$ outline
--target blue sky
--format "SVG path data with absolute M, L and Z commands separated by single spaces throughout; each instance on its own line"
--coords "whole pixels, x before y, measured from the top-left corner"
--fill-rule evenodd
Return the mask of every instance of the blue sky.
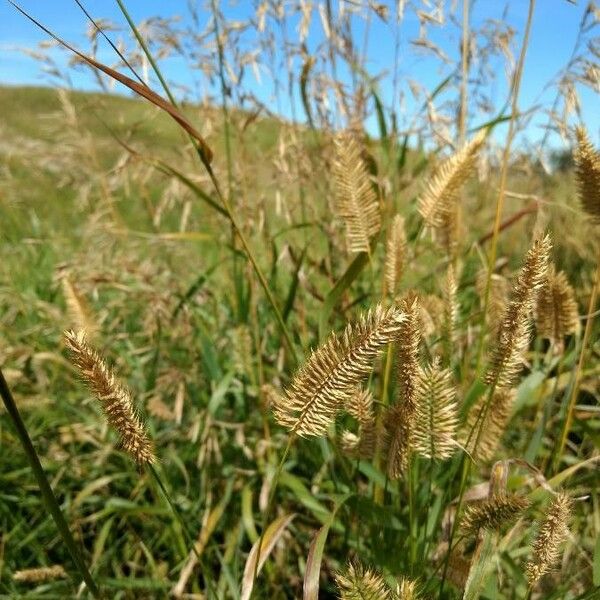
M 522 110 L 537 104 L 548 107 L 554 99 L 555 89 L 545 89 L 546 85 L 569 60 L 587 3 L 580 0 L 577 4 L 564 0 L 537 0 L 522 86 L 520 106 Z M 417 104 L 408 92 L 407 78 L 415 80 L 426 89 L 431 90 L 450 72 L 450 67 L 416 51 L 409 41 L 418 37 L 419 23 L 413 7 L 429 10 L 433 2 L 417 1 L 407 8 L 400 29 L 401 51 L 398 76 L 401 89 L 406 92 L 403 106 L 392 94 L 392 76 L 395 24 L 393 18 L 386 24 L 377 18 L 373 18 L 369 35 L 367 67 L 371 73 L 383 71 L 387 73 L 379 86 L 385 103 L 409 114 L 417 110 Z M 0 83 L 17 84 L 47 84 L 52 81 L 40 71 L 40 63 L 22 53 L 23 48 L 33 49 L 47 37 L 4 0 L 0 0 Z M 21 0 L 22 7 L 63 38 L 83 49 L 89 47 L 85 35 L 87 20 L 73 0 Z M 473 27 L 478 27 L 488 19 L 499 19 L 516 30 L 518 43 L 526 19 L 528 4 L 527 0 L 476 0 L 472 3 L 471 18 Z M 180 27 L 191 26 L 186 0 L 128 0 L 127 5 L 136 22 L 154 15 L 165 17 L 181 15 Z M 460 42 L 460 30 L 457 24 L 446 23 L 444 27 L 428 26 L 428 35 L 450 58 L 456 59 Z M 276 104 L 271 78 L 263 76 L 260 83 L 250 74 L 243 82 L 262 102 L 290 117 L 290 103 L 285 99 Z M 580 96 L 583 120 L 596 139 L 600 125 L 600 113 L 597 109 L 598 96 L 580 84 L 577 89 Z M 189 65 L 179 59 L 166 59 L 162 65 L 170 80 L 197 90 L 197 75 L 190 71 Z M 88 0 L 84 3 L 95 18 L 103 17 L 124 25 L 124 20 L 116 3 L 111 0 Z M 236 2 L 221 2 L 221 9 L 228 19 L 243 20 L 254 14 L 257 2 L 240 0 Z M 497 80 L 488 90 L 493 101 L 498 106 L 502 105 L 507 93 L 504 65 L 498 60 L 491 65 L 499 72 Z M 533 146 L 543 135 L 542 124 L 546 119 L 541 114 L 527 127 L 526 138 Z M 323 40 L 323 31 L 316 9 L 307 43 L 310 50 Z M 70 71 L 72 86 L 79 89 L 91 89 L 95 86 L 93 78 L 81 71 Z M 113 60 L 110 47 L 100 47 L 97 57 L 109 64 Z M 197 2 L 197 8 L 202 26 L 208 22 L 209 12 L 203 3 Z M 357 19 L 354 30 L 355 39 L 363 41 L 365 25 Z M 66 60 L 62 52 L 52 51 L 62 65 Z M 244 42 L 250 50 L 253 43 L 252 38 L 246 38 Z M 558 146 L 561 142 L 555 135 L 550 142 Z M 394 14 L 393 1 L 390 5 L 390 15 Z M 293 36 L 295 21 L 289 26 Z M 340 78 L 348 77 L 342 68 Z M 120 34 L 111 34 L 116 40 Z M 283 76 L 283 70 L 275 76 Z

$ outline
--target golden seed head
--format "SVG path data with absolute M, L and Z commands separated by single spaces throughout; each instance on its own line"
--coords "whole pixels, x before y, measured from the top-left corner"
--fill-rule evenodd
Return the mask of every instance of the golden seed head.
M 486 410 L 487 397 L 485 396 L 472 406 L 468 414 L 466 423 L 463 433 L 463 444 L 470 455 L 477 461 L 488 462 L 493 458 L 510 418 L 516 394 L 515 389 L 500 388 L 495 390 L 489 405 Z
M 562 492 L 553 498 L 549 506 L 544 519 L 540 524 L 537 535 L 532 545 L 532 559 L 526 564 L 526 571 L 530 586 L 536 584 L 543 575 L 551 571 L 560 558 L 560 546 L 567 540 L 569 532 L 568 524 L 572 513 L 573 505 L 573 499 L 567 494 Z
M 582 207 L 595 221 L 600 222 L 600 153 L 595 149 L 590 140 L 585 129 L 579 127 L 576 131 L 578 145 L 574 155 L 576 166 L 576 173 L 579 195 Z
M 13 578 L 15 581 L 27 583 L 39 583 L 63 578 L 67 578 L 67 574 L 61 565 L 54 565 L 49 567 L 44 567 L 25 569 L 17 571 L 13 574 Z
M 441 164 L 427 184 L 418 201 L 418 209 L 426 224 L 433 232 L 436 239 L 446 250 L 449 255 L 453 254 L 457 242 L 458 224 L 458 201 L 460 189 L 475 171 L 477 163 L 477 156 L 485 140 L 485 132 L 481 131 L 460 150 Z
M 372 184 L 358 144 L 355 138 L 350 134 L 338 136 L 335 140 L 335 158 L 333 171 L 335 183 L 335 200 L 334 209 L 336 213 L 345 223 L 347 248 L 349 252 L 370 252 L 370 239 L 379 232 L 381 225 L 381 214 L 378 198 Z
M 443 310 L 444 317 L 443 322 L 442 334 L 447 343 L 450 355 L 452 353 L 456 340 L 458 318 L 459 314 L 458 293 L 458 289 L 454 267 L 449 264 L 442 288 L 442 293 L 444 305 Z M 446 359 L 449 361 L 451 357 L 447 355 Z
M 406 469 L 412 443 L 412 434 L 416 411 L 415 394 L 417 379 L 419 372 L 419 355 L 421 339 L 421 315 L 419 302 L 416 296 L 412 295 L 403 299 L 400 305 L 402 311 L 406 314 L 406 318 L 400 329 L 397 347 L 398 359 L 398 367 L 397 376 L 399 391 L 399 397 L 397 402 L 386 414 L 385 427 L 389 436 L 388 459 L 388 474 L 390 478 L 397 479 Z
M 536 240 L 528 252 L 523 266 L 518 276 L 511 299 L 498 330 L 497 337 L 490 367 L 486 373 L 485 380 L 487 384 L 503 388 L 513 386 L 520 372 L 531 337 L 531 316 L 540 290 L 545 283 L 551 247 L 550 237 L 546 236 L 542 239 Z
M 574 291 L 563 271 L 558 272 L 552 267 L 548 272 L 545 282 L 539 293 L 536 309 L 536 326 L 539 335 L 550 340 L 557 353 L 561 353 L 564 347 L 564 337 L 577 331 L 579 324 L 579 313 Z
M 336 573 L 335 578 L 341 600 L 387 600 L 392 598 L 391 591 L 381 575 L 371 570 L 357 562 L 348 564 L 344 571 Z
M 365 389 L 357 388 L 356 392 L 353 394 L 346 404 L 346 409 L 349 414 L 359 422 L 358 435 L 346 430 L 342 432 L 341 439 L 341 446 L 343 451 L 347 454 L 353 457 L 370 458 L 374 455 L 376 444 L 376 439 L 375 420 L 373 410 L 373 396 L 369 389 Z
M 69 331 L 64 334 L 67 347 L 70 351 L 72 362 L 79 370 L 82 377 L 99 401 L 103 411 L 109 423 L 118 432 L 120 439 L 120 447 L 127 453 L 139 464 L 153 464 L 156 459 L 153 446 L 147 432 L 134 407 L 130 392 L 118 380 L 100 355 L 88 345 L 84 331 Z
M 480 529 L 492 530 L 497 529 L 516 520 L 528 507 L 529 503 L 528 499 L 520 495 L 503 493 L 495 495 L 488 499 L 468 507 L 465 511 L 461 525 L 464 535 L 476 535 Z
M 69 278 L 66 273 L 62 275 L 60 280 L 66 304 L 69 319 L 73 327 L 77 330 L 82 330 L 86 332 L 88 338 L 92 338 L 98 332 L 98 325 L 91 316 L 91 312 L 85 299 L 79 292 Z
M 388 290 L 388 294 L 393 298 L 397 292 L 398 286 L 403 274 L 406 258 L 407 243 L 404 218 L 400 215 L 396 215 L 394 218 L 388 234 L 386 249 L 385 266 L 384 264 L 386 283 Z
M 295 375 L 281 402 L 274 407 L 275 418 L 282 425 L 288 428 L 291 432 L 301 436 L 323 436 L 336 416 L 356 390 L 357 386 L 372 369 L 372 363 L 383 347 L 396 340 L 405 317 L 400 309 L 392 307 L 386 309 L 379 305 L 372 310 L 361 316 L 355 324 L 349 324 L 341 334 L 332 334 L 326 342 L 313 352 Z
M 432 365 L 419 370 L 416 385 L 415 401 L 416 406 L 411 443 L 412 450 L 427 458 L 447 459 L 457 450 L 456 434 L 458 423 L 457 405 L 455 401 L 456 393 L 453 385 L 450 370 L 441 368 L 439 362 L 435 361 Z

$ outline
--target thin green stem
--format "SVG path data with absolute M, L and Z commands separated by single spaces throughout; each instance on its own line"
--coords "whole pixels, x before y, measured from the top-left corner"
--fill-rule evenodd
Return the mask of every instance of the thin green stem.
M 57 527 L 58 531 L 70 554 L 81 576 L 85 582 L 91 594 L 96 598 L 102 598 L 101 594 L 84 561 L 82 549 L 75 541 L 58 502 L 44 471 L 37 454 L 3 374 L 0 368 L 0 393 L 9 416 L 24 450 L 41 492 L 43 501 Z

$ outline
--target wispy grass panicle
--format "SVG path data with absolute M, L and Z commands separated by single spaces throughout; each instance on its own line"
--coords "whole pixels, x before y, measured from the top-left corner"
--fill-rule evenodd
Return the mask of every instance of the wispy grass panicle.
M 596 150 L 591 142 L 585 129 L 579 126 L 576 131 L 578 145 L 574 154 L 579 196 L 582 207 L 596 222 L 600 223 L 600 153 Z
M 388 233 L 386 248 L 385 265 L 384 264 L 387 292 L 393 299 L 396 295 L 399 283 L 402 277 L 406 260 L 407 244 L 405 229 L 405 219 L 400 215 L 395 215 Z
M 452 381 L 451 372 L 447 369 L 442 369 L 437 360 L 433 364 L 419 370 L 415 388 L 415 413 L 412 437 L 412 447 L 415 452 L 427 458 L 445 459 L 450 457 L 457 449 L 456 433 L 458 425 L 457 406 L 455 400 L 456 394 Z
M 475 535 L 481 529 L 494 530 L 513 522 L 528 508 L 530 503 L 526 497 L 515 494 L 502 493 L 492 496 L 485 500 L 466 508 L 461 524 L 461 528 L 464 535 Z
M 531 337 L 532 323 L 532 313 L 540 291 L 545 281 L 548 266 L 551 247 L 550 237 L 546 236 L 535 241 L 527 254 L 513 290 L 512 296 L 501 323 L 499 327 L 490 366 L 485 377 L 487 384 L 502 388 L 510 388 L 515 382 L 520 372 Z
M 335 212 L 345 222 L 347 247 L 349 252 L 370 252 L 370 239 L 379 232 L 381 225 L 381 213 L 378 198 L 372 184 L 365 164 L 361 155 L 360 146 L 352 135 L 344 134 L 335 138 L 335 160 L 334 165 L 335 195 Z
M 433 232 L 436 239 L 446 250 L 449 255 L 453 254 L 457 242 L 458 226 L 458 206 L 459 192 L 466 181 L 472 176 L 476 169 L 478 153 L 483 145 L 486 135 L 484 130 L 474 137 L 461 149 L 441 164 L 427 184 L 418 201 L 418 209 L 426 224 Z
M 398 478 L 407 467 L 411 447 L 413 427 L 416 409 L 416 389 L 419 372 L 419 355 L 421 339 L 421 322 L 419 301 L 416 296 L 411 295 L 401 301 L 400 306 L 406 317 L 400 329 L 397 347 L 397 375 L 399 394 L 396 404 L 387 412 L 385 425 L 389 436 L 388 461 L 388 476 L 393 479 Z
M 355 324 L 349 324 L 341 334 L 332 334 L 324 344 L 311 354 L 303 366 L 299 369 L 285 393 L 281 403 L 274 407 L 275 417 L 280 424 L 288 428 L 291 432 L 301 436 L 315 436 L 324 435 L 338 412 L 355 391 L 356 387 L 371 370 L 373 361 L 383 347 L 396 339 L 405 320 L 405 316 L 401 309 L 394 307 L 385 309 L 380 305 L 362 315 Z
M 569 521 L 572 515 L 573 500 L 566 492 L 560 492 L 552 500 L 547 510 L 544 520 L 540 523 L 537 535 L 532 545 L 532 557 L 526 566 L 526 572 L 530 585 L 535 585 L 543 575 L 551 571 L 560 558 L 560 547 L 567 540 L 569 533 Z
M 557 354 L 563 353 L 565 336 L 575 333 L 579 326 L 579 313 L 574 291 L 563 271 L 556 272 L 553 265 L 549 270 L 544 284 L 539 294 L 536 309 L 536 326 L 539 336 L 549 339 Z
M 121 448 L 135 460 L 139 465 L 152 464 L 156 461 L 153 444 L 143 423 L 138 415 L 133 403 L 129 390 L 121 384 L 101 356 L 87 344 L 85 332 L 81 331 L 75 332 L 71 330 L 65 333 L 65 339 L 67 347 L 70 351 L 72 361 L 79 370 L 82 377 L 99 401 L 103 411 L 109 423 L 119 434 Z
M 335 578 L 339 594 L 340 600 L 392 600 L 394 596 L 381 575 L 357 562 L 348 564 L 344 571 L 336 573 Z

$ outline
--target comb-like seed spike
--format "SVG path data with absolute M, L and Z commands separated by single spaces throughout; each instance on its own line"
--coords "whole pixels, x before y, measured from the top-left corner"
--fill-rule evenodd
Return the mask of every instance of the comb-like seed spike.
M 70 350 L 72 362 L 79 370 L 82 377 L 99 401 L 109 424 L 113 426 L 119 435 L 121 448 L 127 453 L 139 464 L 153 464 L 156 460 L 153 445 L 144 426 L 135 409 L 129 390 L 120 383 L 100 355 L 87 344 L 85 332 L 66 331 L 65 336 L 66 346 Z
M 547 236 L 542 239 L 536 240 L 528 252 L 523 266 L 518 276 L 511 299 L 499 328 L 490 367 L 486 373 L 485 382 L 499 388 L 508 388 L 514 385 L 521 370 L 523 361 L 531 338 L 531 316 L 537 300 L 539 291 L 543 286 L 547 271 L 551 246 L 550 238 Z
M 326 342 L 311 354 L 305 363 L 296 373 L 281 402 L 273 406 L 276 420 L 295 434 L 302 436 L 317 436 L 324 435 L 337 414 L 362 380 L 371 370 L 373 361 L 384 346 L 396 340 L 405 317 L 400 309 L 393 307 L 385 309 L 380 305 L 359 318 L 357 323 L 348 325 L 341 334 L 332 334 Z
M 576 167 L 576 174 L 580 201 L 583 208 L 595 221 L 600 223 L 600 154 L 594 147 L 589 139 L 587 132 L 583 128 L 579 127 L 576 131 L 578 145 L 574 155 Z
M 461 188 L 474 172 L 477 164 L 477 155 L 484 142 L 486 133 L 482 131 L 478 134 L 460 150 L 441 164 L 427 184 L 418 201 L 418 209 L 426 224 L 434 233 L 435 238 L 446 250 L 449 255 L 453 255 L 457 242 L 458 220 L 458 196 Z
M 541 523 L 536 537 L 532 545 L 532 559 L 526 564 L 526 572 L 530 585 L 535 585 L 544 574 L 549 573 L 560 558 L 560 546 L 567 540 L 569 533 L 568 523 L 571 516 L 573 505 L 573 499 L 567 494 L 561 491 L 550 503 L 544 519 Z
M 367 169 L 361 156 L 360 148 L 353 136 L 346 134 L 335 138 L 335 160 L 333 169 L 335 184 L 335 213 L 345 222 L 347 247 L 349 252 L 370 252 L 370 239 L 379 232 L 381 225 L 381 213 L 378 198 L 369 177 Z

